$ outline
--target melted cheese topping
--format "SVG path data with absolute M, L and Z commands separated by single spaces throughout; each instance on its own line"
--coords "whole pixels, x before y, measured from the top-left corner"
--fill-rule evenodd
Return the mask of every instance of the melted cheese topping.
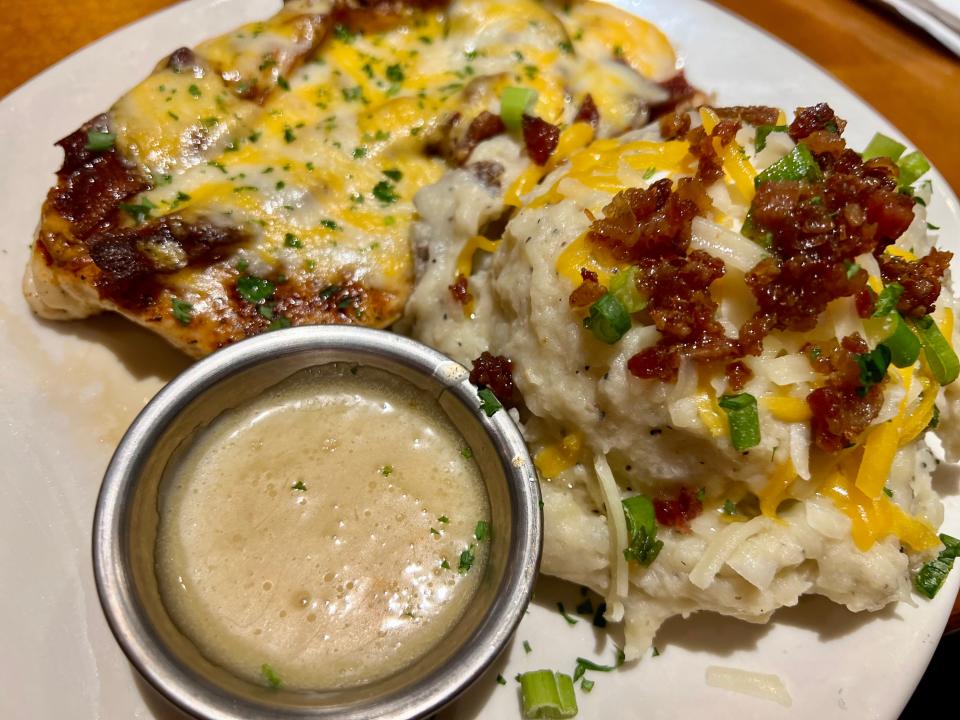
M 200 45 L 196 52 L 203 62 L 194 72 L 162 68 L 119 101 L 110 113 L 120 148 L 155 180 L 155 187 L 132 202 L 151 206 L 153 216 L 174 212 L 244 229 L 254 241 L 227 261 L 252 275 L 353 279 L 403 298 L 412 283 L 413 267 L 408 241 L 415 192 L 443 174 L 445 161 L 425 151 L 443 125 L 457 113 L 467 123 L 484 109 L 498 114 L 500 92 L 507 86 L 526 86 L 538 92 L 534 113 L 553 123 L 570 123 L 587 91 L 594 96 L 605 133 L 621 132 L 633 119 L 642 100 L 657 99 L 663 92 L 633 68 L 658 76 L 670 75 L 677 62 L 671 46 L 655 27 L 617 9 L 590 2 L 575 2 L 562 9 L 532 0 L 457 0 L 444 10 L 412 11 L 405 23 L 386 31 L 360 34 L 335 26 L 317 50 L 298 63 L 315 38 L 320 10 L 312 3 L 288 3 L 274 19 L 249 25 Z M 204 285 L 193 278 L 188 288 L 217 292 L 216 283 Z M 199 308 L 218 302 L 193 295 L 185 298 Z M 266 91 L 261 102 L 245 99 L 242 90 Z

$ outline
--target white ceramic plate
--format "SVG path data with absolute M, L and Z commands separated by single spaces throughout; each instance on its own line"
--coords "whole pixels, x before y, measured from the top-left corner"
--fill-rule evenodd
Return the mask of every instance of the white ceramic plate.
M 0 692 L 0 717 L 69 720 L 173 717 L 177 715 L 141 682 L 118 649 L 101 615 L 92 578 L 89 538 L 94 504 L 102 472 L 125 426 L 157 389 L 187 364 L 185 359 L 156 338 L 115 317 L 63 324 L 41 322 L 32 317 L 20 293 L 20 280 L 42 201 L 62 156 L 53 143 L 102 110 L 145 75 L 164 54 L 274 12 L 277 0 L 192 0 L 141 21 L 68 58 L 0 102 L 0 335 L 5 341 L 0 357 Z M 597 685 L 590 695 L 580 694 L 582 718 L 646 718 L 712 716 L 750 718 L 895 718 L 911 694 L 937 644 L 960 579 L 956 570 L 936 601 L 898 606 L 876 615 L 853 615 L 818 598 L 777 614 L 775 623 L 760 627 L 710 615 L 668 622 L 657 641 L 663 654 L 614 673 L 592 673 Z M 875 130 L 900 135 L 883 118 L 818 68 L 757 29 L 699 0 L 623 0 L 619 3 L 658 23 L 676 43 L 693 83 L 716 91 L 719 103 L 765 103 L 790 108 L 826 100 L 848 121 L 852 146 L 862 146 Z M 617 634 L 596 634 L 587 620 L 569 627 L 556 611 L 555 595 L 572 607 L 578 600 L 575 588 L 543 588 L 498 667 L 445 716 L 519 718 L 514 674 L 542 666 L 571 672 L 577 655 L 610 662 Z M 794 697 L 791 709 L 705 686 L 704 672 L 711 664 L 779 674 Z M 959 249 L 960 208 L 944 180 L 934 173 L 935 199 L 929 211 L 948 248 Z M 956 469 L 943 466 L 935 483 L 946 501 L 945 531 L 960 534 L 960 504 Z M 505 688 L 495 683 L 497 671 L 509 680 Z

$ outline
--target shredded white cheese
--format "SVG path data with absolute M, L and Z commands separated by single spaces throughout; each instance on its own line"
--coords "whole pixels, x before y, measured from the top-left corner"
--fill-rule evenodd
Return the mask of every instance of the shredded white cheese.
M 611 559 L 610 557 L 611 579 L 606 600 L 607 608 L 606 616 L 608 620 L 615 622 L 622 620 L 624 611 L 623 602 L 628 595 L 629 583 L 629 574 L 624 552 L 627 546 L 627 534 L 626 521 L 622 508 L 620 492 L 608 463 L 603 454 L 595 454 L 594 459 L 594 466 L 603 499 L 609 530 Z
M 741 545 L 749 538 L 765 529 L 769 520 L 763 516 L 758 516 L 745 523 L 735 523 L 728 526 L 716 534 L 707 546 L 703 554 L 690 573 L 689 578 L 694 585 L 701 589 L 705 589 L 711 585 L 717 574 L 726 562 Z
M 730 667 L 716 666 L 711 666 L 706 669 L 706 682 L 709 686 L 732 691 L 758 698 L 775 702 L 785 707 L 790 707 L 792 703 L 792 698 L 780 678 L 776 675 L 753 672 Z

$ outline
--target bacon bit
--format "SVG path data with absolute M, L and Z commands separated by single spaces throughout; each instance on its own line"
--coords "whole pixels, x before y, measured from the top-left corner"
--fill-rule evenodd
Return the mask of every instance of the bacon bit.
M 701 125 L 690 131 L 687 136 L 691 154 L 698 158 L 698 168 L 696 177 L 705 185 L 709 185 L 723 176 L 722 163 L 712 139 L 717 138 L 722 146 L 731 142 L 742 125 L 738 121 L 725 119 L 716 124 L 709 136 Z
M 456 302 L 463 306 L 469 305 L 474 300 L 473 296 L 469 291 L 468 279 L 461 273 L 457 275 L 454 285 L 447 286 L 451 295 Z
M 701 93 L 698 89 L 688 83 L 683 70 L 670 78 L 657 84 L 668 93 L 668 98 L 649 107 L 650 119 L 655 119 L 666 113 L 673 112 L 689 105 L 689 101 Z
M 689 523 L 702 513 L 703 507 L 701 502 L 687 487 L 683 485 L 675 498 L 655 498 L 653 502 L 656 519 L 659 524 L 672 528 L 684 533 L 690 532 Z
M 451 161 L 459 167 L 466 163 L 476 146 L 482 142 L 504 132 L 506 128 L 500 116 L 488 111 L 483 111 L 471 121 L 464 135 L 449 154 Z
M 512 375 L 512 361 L 504 356 L 495 356 L 484 350 L 481 355 L 472 362 L 473 367 L 469 377 L 470 381 L 480 388 L 488 387 L 506 408 L 517 407 L 522 399 L 515 385 Z
M 928 255 L 916 261 L 909 261 L 903 258 L 882 254 L 877 257 L 885 283 L 898 283 L 905 289 L 898 301 L 897 310 L 906 317 L 922 317 L 933 312 L 941 291 L 942 278 L 954 254 L 934 249 Z
M 597 274 L 582 267 L 580 271 L 582 282 L 569 296 L 569 302 L 572 307 L 577 308 L 587 307 L 591 305 L 606 293 L 607 289 L 603 285 L 599 284 Z
M 875 310 L 876 297 L 874 292 L 868 287 L 863 287 L 854 297 L 857 313 L 860 318 L 867 318 L 871 316 Z
M 829 376 L 824 385 L 811 392 L 806 399 L 812 413 L 811 428 L 815 445 L 826 452 L 836 452 L 852 444 L 877 416 L 883 404 L 883 393 L 881 385 L 874 385 L 865 391 L 861 385 L 860 368 L 855 356 L 869 352 L 869 347 L 859 333 L 846 337 L 839 343 L 835 340 L 815 345 L 807 344 L 804 349 L 815 371 Z
M 752 201 L 750 216 L 756 228 L 770 238 L 773 257 L 761 261 L 745 276 L 760 309 L 740 330 L 740 339 L 747 353 L 759 354 L 765 334 L 775 329 L 811 330 L 828 303 L 834 299 L 859 295 L 864 291 L 868 273 L 860 270 L 848 278 L 848 269 L 856 256 L 868 252 L 878 254 L 906 230 L 913 218 L 913 199 L 897 191 L 896 168 L 887 160 L 863 162 L 858 154 L 845 148 L 844 140 L 832 128 L 840 130 L 846 125 L 826 104 L 798 110 L 798 120 L 791 126 L 797 137 L 809 139 L 822 153 L 815 155 L 824 177 L 818 182 L 769 182 L 761 185 Z M 870 304 L 866 296 L 858 297 L 858 312 L 865 312 Z
M 779 109 L 767 106 L 729 106 L 725 107 L 716 107 L 712 108 L 717 115 L 722 119 L 741 121 L 755 126 L 764 125 L 775 125 L 780 115 Z
M 657 345 L 643 350 L 628 360 L 628 369 L 635 376 L 649 379 L 656 378 L 668 382 L 676 381 L 682 357 L 687 357 L 698 363 L 729 362 L 741 354 L 737 342 L 726 337 L 722 325 L 714 318 L 718 306 L 709 293 L 709 285 L 724 275 L 724 262 L 696 249 L 685 257 L 679 256 L 658 259 L 646 258 L 638 262 L 637 284 L 639 291 L 649 300 L 646 309 L 661 335 Z
M 538 117 L 524 114 L 522 120 L 522 128 L 524 140 L 528 154 L 536 164 L 541 166 L 545 165 L 556 148 L 559 140 L 560 131 L 559 127 L 551 124 Z
M 693 217 L 712 207 L 703 187 L 696 179 L 682 178 L 674 191 L 672 180 L 664 178 L 645 189 L 631 188 L 619 192 L 603 210 L 604 217 L 595 221 L 589 231 L 589 240 L 605 248 L 618 260 L 622 261 L 684 253 L 688 245 Z
M 752 371 L 743 361 L 736 361 L 726 365 L 725 370 L 729 388 L 735 391 L 741 391 L 746 384 L 753 375 Z
M 673 112 L 662 116 L 659 121 L 659 127 L 662 138 L 667 141 L 676 139 L 684 136 L 689 132 L 691 124 L 691 119 L 689 114 L 685 112 Z
M 588 93 L 585 97 L 574 119 L 574 122 L 585 122 L 589 124 L 595 129 L 599 126 L 600 118 L 599 111 L 591 95 Z
M 789 125 L 789 135 L 796 143 L 817 131 L 826 129 L 833 132 L 837 135 L 841 135 L 846 125 L 845 121 L 836 116 L 831 107 L 825 103 L 821 103 L 813 106 L 796 108 L 794 121 Z

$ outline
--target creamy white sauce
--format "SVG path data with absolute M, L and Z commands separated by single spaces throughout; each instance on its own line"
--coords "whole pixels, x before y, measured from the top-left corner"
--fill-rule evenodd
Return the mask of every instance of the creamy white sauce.
M 474 538 L 478 521 L 489 522 L 488 501 L 482 479 L 461 436 L 434 402 L 413 387 L 378 371 L 328 367 L 300 372 L 256 400 L 224 414 L 204 430 L 165 479 L 161 491 L 156 570 L 164 602 L 175 623 L 207 658 L 243 678 L 266 683 L 265 663 L 289 688 L 328 689 L 360 684 L 389 675 L 428 653 L 462 615 L 484 572 L 487 542 Z M 469 570 L 460 572 L 461 552 L 472 547 L 475 558 Z

